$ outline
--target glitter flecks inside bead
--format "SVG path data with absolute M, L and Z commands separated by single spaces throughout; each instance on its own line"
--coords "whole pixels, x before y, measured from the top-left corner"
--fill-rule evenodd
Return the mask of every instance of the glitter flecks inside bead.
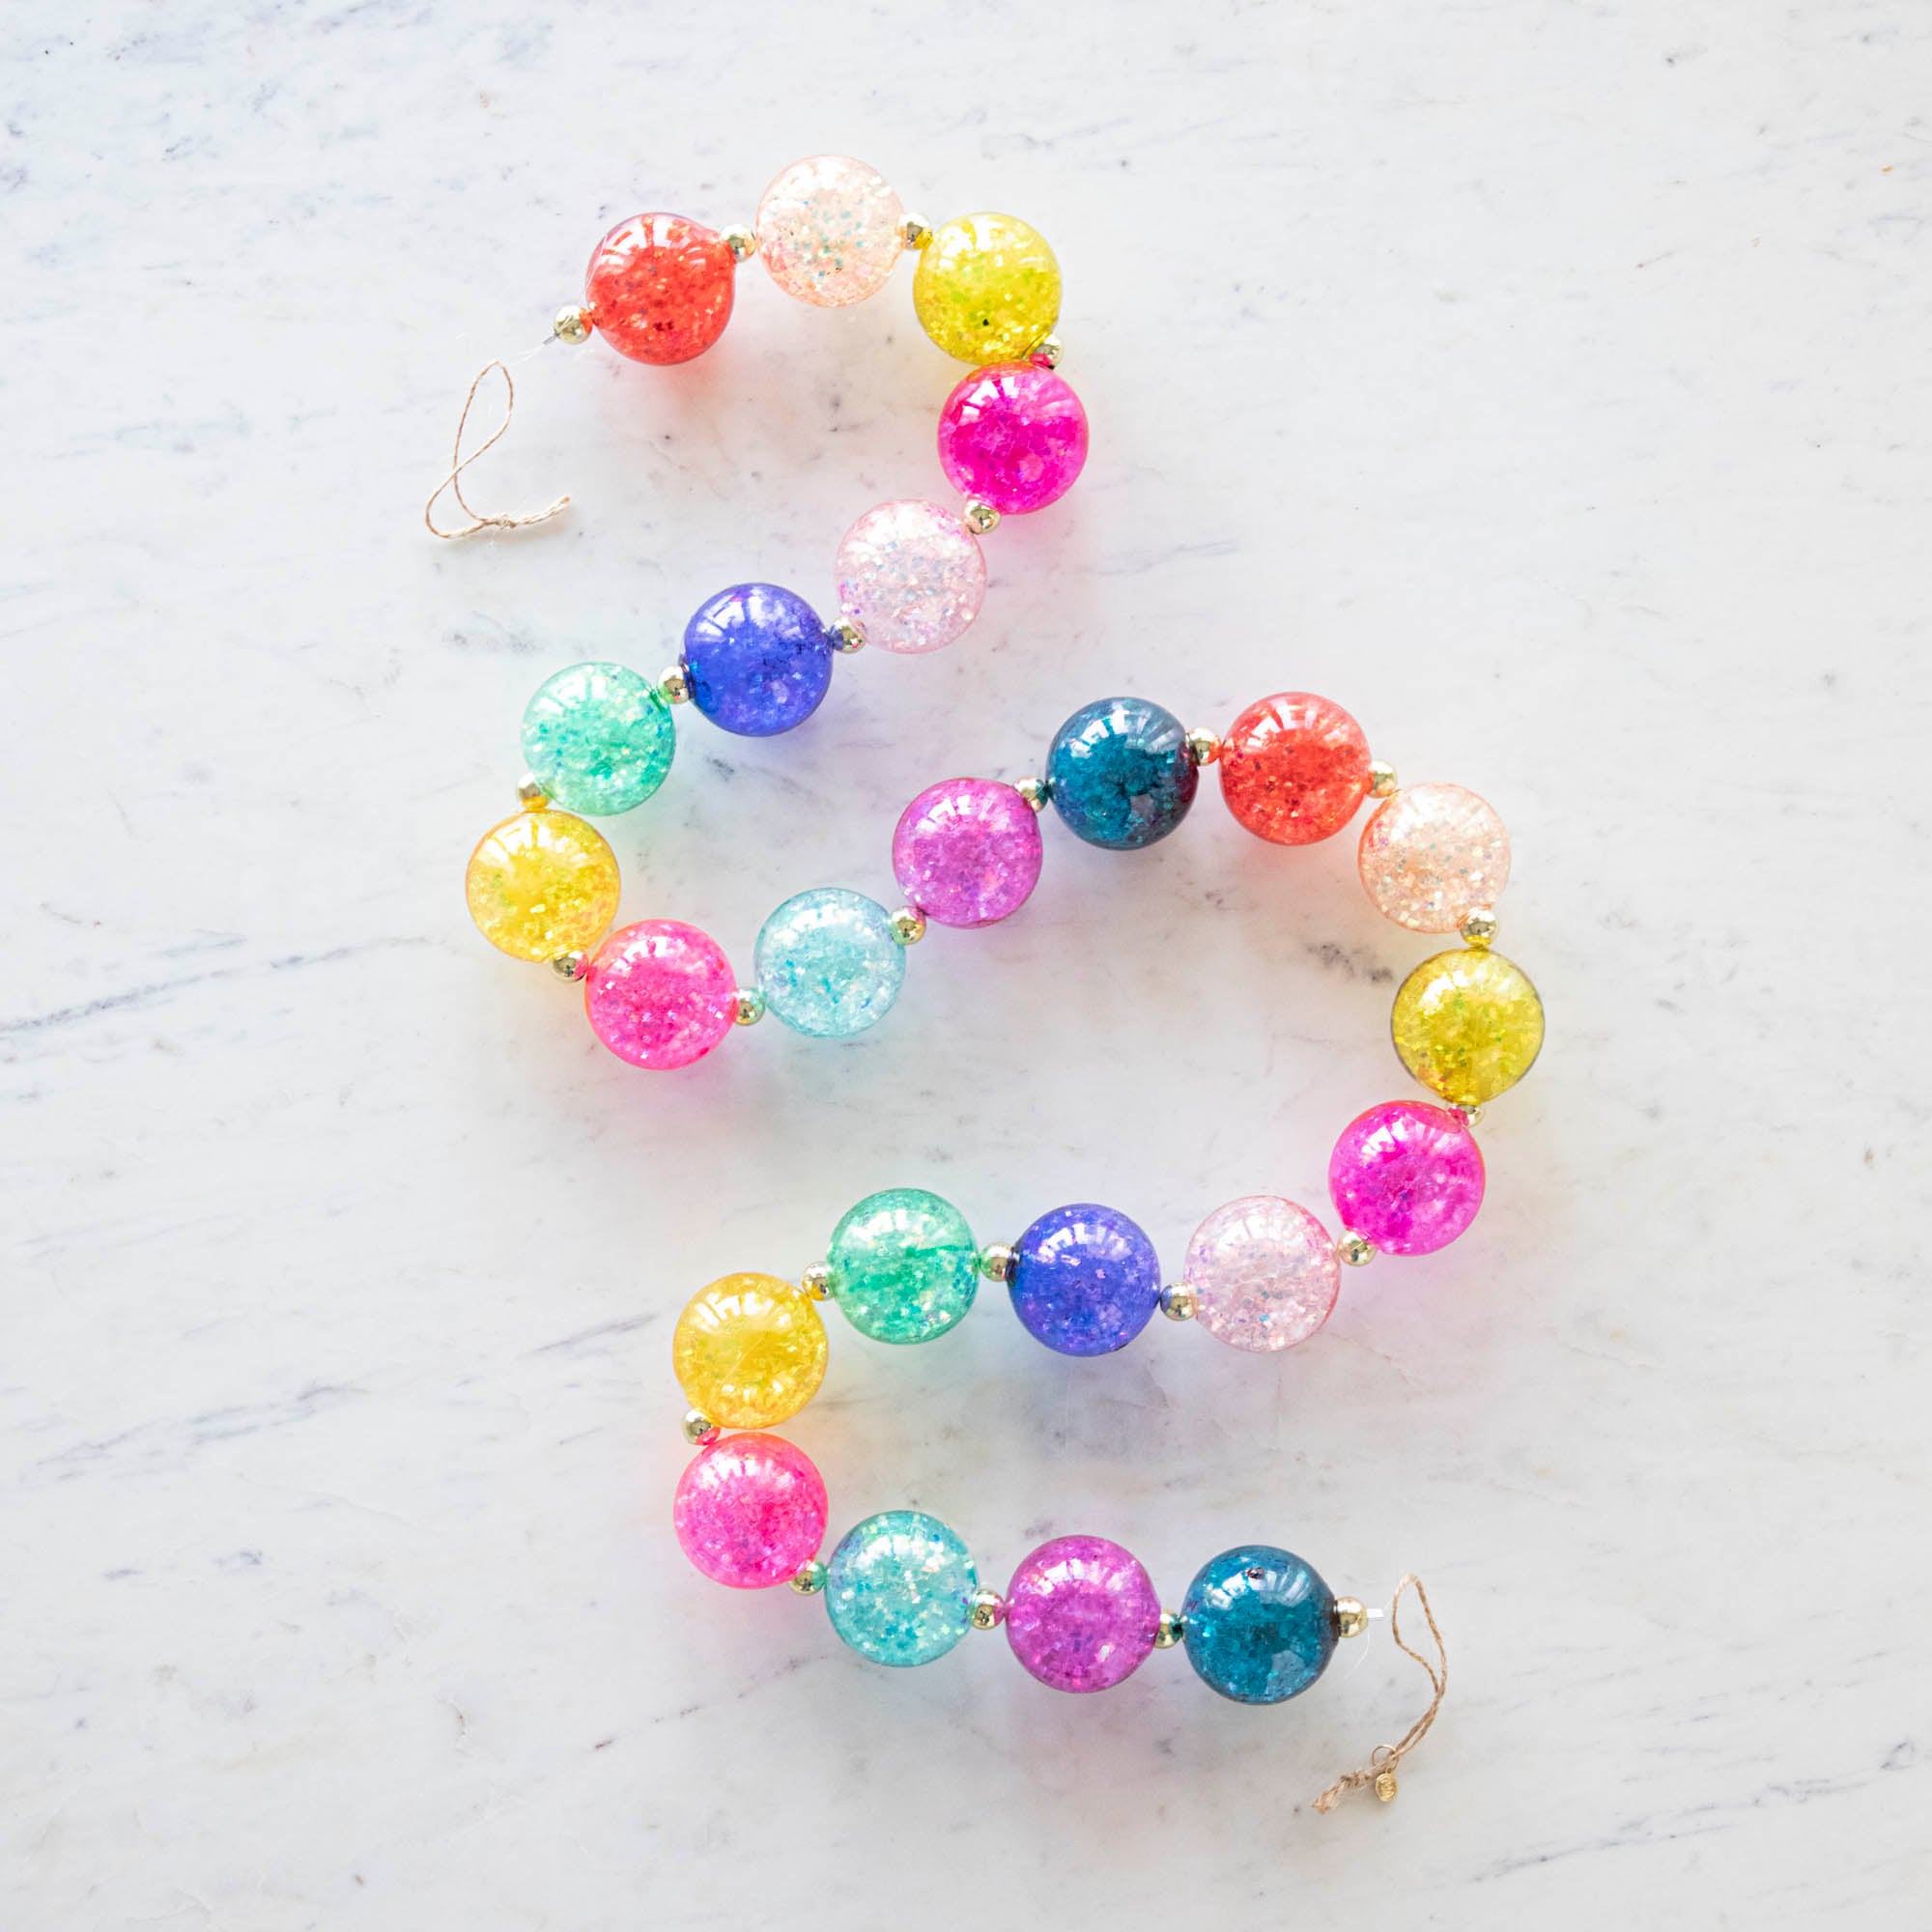
M 1058 374 L 1026 362 L 980 368 L 954 387 L 942 409 L 937 433 L 940 461 L 950 481 L 967 497 L 986 501 L 1003 514 L 1024 514 L 1044 508 L 1065 494 L 1081 472 L 1088 454 L 1089 429 L 1085 411 L 1073 389 Z
M 1009 1287 L 1015 1313 L 1033 1336 L 1058 1352 L 1081 1357 L 1119 1350 L 1142 1331 L 1157 1307 L 1161 1284 L 1157 1255 L 1146 1233 L 1122 1212 L 1097 1204 L 1072 1204 L 1049 1211 L 1032 1224 L 1018 1241 Z
M 1511 1088 L 1530 1069 L 1543 1044 L 1545 1026 L 1541 998 L 1521 968 L 1494 951 L 1463 948 L 1441 952 L 1419 964 L 1402 983 L 1392 1009 L 1391 1033 L 1398 1055 L 1414 1078 L 1456 1105 L 1484 1105 Z
M 774 1276 L 741 1271 L 719 1278 L 694 1295 L 680 1315 L 672 1338 L 673 1372 L 691 1406 L 723 1426 L 735 1429 L 764 1429 L 783 1421 L 805 1406 L 821 1384 L 827 1367 L 828 1340 L 816 1304 L 804 1290 Z
M 775 283 L 790 296 L 815 306 L 838 307 L 863 300 L 880 289 L 890 277 L 902 247 L 900 226 L 905 214 L 898 195 L 876 170 L 849 156 L 819 155 L 785 168 L 765 190 L 755 216 L 760 255 Z
M 1183 1270 L 1183 1283 L 1195 1292 L 1197 1320 L 1218 1339 L 1245 1350 L 1267 1351 L 1293 1346 L 1313 1336 L 1328 1319 L 1338 1295 L 1341 1264 L 1329 1235 L 1313 1213 L 1283 1198 L 1256 1195 L 1232 1201 L 1208 1214 L 1192 1236 Z
M 895 830 L 891 854 L 895 876 L 909 904 L 938 923 L 955 927 L 979 927 L 998 922 L 1017 911 L 1034 890 L 1041 869 L 1043 847 L 1037 815 L 1015 787 L 999 781 L 963 778 L 944 781 L 923 790 L 905 808 Z
M 593 661 L 570 667 L 548 678 L 529 701 L 522 724 L 522 751 L 526 767 L 559 808 L 591 815 L 615 815 L 631 810 L 656 792 L 670 769 L 675 748 L 675 727 L 669 703 L 654 683 L 624 665 Z
M 903 1668 L 931 1662 L 952 1649 L 969 1631 L 972 1602 L 980 1582 L 968 1549 L 959 1537 L 937 1519 L 919 1511 L 897 1510 L 867 1518 L 843 1536 L 829 1561 L 824 1599 L 833 1629 L 845 1644 L 880 1664 Z
M 696 707 L 720 727 L 738 735 L 768 736 L 795 728 L 813 714 L 830 687 L 833 642 L 820 619 L 804 598 L 781 586 L 761 582 L 733 585 L 706 600 L 692 616 L 685 629 L 682 667 Z
M 1455 931 L 1470 910 L 1494 907 L 1508 882 L 1511 863 L 1510 839 L 1499 816 L 1486 801 L 1458 784 L 1432 782 L 1400 789 L 1379 806 L 1363 828 L 1357 865 L 1368 896 L 1386 917 L 1408 929 L 1432 933 Z
M 619 867 L 608 841 L 585 821 L 567 812 L 548 810 L 520 812 L 495 826 L 476 845 L 466 870 L 466 899 L 475 925 L 494 946 L 519 959 L 538 963 L 595 946 L 615 916 L 620 891 Z
M 1139 850 L 1168 836 L 1184 818 L 1198 788 L 1198 770 L 1188 750 L 1184 725 L 1163 707 L 1135 697 L 1113 697 L 1085 705 L 1063 724 L 1050 745 L 1046 768 L 1050 801 L 1067 828 L 1086 842 L 1111 850 Z
M 794 895 L 771 913 L 760 931 L 754 948 L 754 977 L 769 1012 L 794 1031 L 818 1037 L 846 1037 L 870 1028 L 889 1011 L 896 1000 L 905 973 L 905 948 L 895 939 L 888 911 L 867 896 L 845 889 L 824 888 Z
M 814 1556 L 823 1540 L 829 1515 L 827 1492 L 817 1469 L 806 1453 L 781 1437 L 750 1432 L 725 1436 L 701 1449 L 687 1467 L 673 1496 L 673 1527 L 681 1548 L 695 1567 L 715 1581 L 739 1589 L 769 1588 L 788 1581 L 800 1567 Z
M 939 649 L 959 638 L 982 609 L 987 570 L 980 541 L 953 511 L 928 501 L 900 499 L 874 506 L 848 528 L 837 552 L 836 570 L 839 608 L 873 646 L 900 653 L 922 653 Z
M 681 1068 L 711 1051 L 732 1028 L 737 1014 L 736 981 L 723 952 L 705 933 L 679 922 L 659 920 L 633 923 L 611 935 L 593 956 L 584 978 L 586 1014 L 595 1034 L 610 1050 L 634 1065 L 659 1070 Z
M 627 357 L 656 365 L 677 364 L 696 356 L 715 342 L 730 319 L 737 263 L 722 236 L 687 218 L 664 213 L 649 213 L 616 224 L 598 243 L 585 273 L 585 301 L 594 330 Z
M 1332 1592 L 1313 1567 L 1289 1550 L 1254 1544 L 1221 1552 L 1202 1568 L 1189 1586 L 1182 1605 L 1183 1641 L 1188 1659 L 1204 1682 L 1226 1698 L 1249 1704 L 1274 1704 L 1300 1693 L 1316 1681 L 1330 1661 L 1337 1641 Z
M 920 257 L 914 279 L 914 309 L 923 327 L 937 347 L 961 360 L 980 365 L 1022 358 L 1055 327 L 1061 304 L 1061 270 L 1049 245 L 1032 226 L 1008 214 L 984 211 L 947 221 L 937 228 Z
M 1222 741 L 1219 763 L 1223 795 L 1233 816 L 1248 830 L 1272 842 L 1287 845 L 1308 844 L 1331 836 L 1348 823 L 1369 789 L 1371 762 L 1367 741 L 1353 717 L 1330 700 L 1306 693 L 1283 693 L 1260 700 L 1240 713 Z
M 917 1345 L 951 1329 L 974 1304 L 980 1279 L 978 1247 L 966 1219 L 954 1205 L 923 1189 L 895 1188 L 872 1194 L 853 1207 L 838 1222 L 827 1250 L 837 1304 L 856 1328 L 876 1341 Z
M 1016 1569 L 1006 1596 L 1006 1631 L 1015 1657 L 1035 1678 L 1056 1690 L 1087 1694 L 1116 1686 L 1137 1669 L 1154 1648 L 1162 1615 L 1158 1597 L 1143 1564 L 1122 1546 L 1097 1536 L 1075 1535 L 1057 1538 L 1031 1552 Z
M 1484 1160 L 1466 1123 L 1452 1110 L 1419 1102 L 1394 1100 L 1367 1110 L 1345 1128 L 1331 1154 L 1328 1177 L 1331 1199 L 1344 1226 L 1387 1254 L 1415 1256 L 1432 1253 L 1449 1244 L 1468 1228 L 1481 1205 L 1486 1183 Z

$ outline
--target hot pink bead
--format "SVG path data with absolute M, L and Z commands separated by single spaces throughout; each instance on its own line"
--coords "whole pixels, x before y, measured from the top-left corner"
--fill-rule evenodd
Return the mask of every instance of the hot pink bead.
M 1013 785 L 960 777 L 936 783 L 917 796 L 902 812 L 894 835 L 892 854 L 895 879 L 910 904 L 940 924 L 961 927 L 982 926 L 1006 918 L 1023 904 L 1038 879 L 1042 859 L 1042 841 L 1036 813 Z
M 1137 1668 L 1153 1648 L 1160 1622 L 1160 1603 L 1146 1569 L 1126 1548 L 1099 1537 L 1075 1535 L 1056 1539 L 1032 1551 L 1016 1569 L 1007 1594 L 1006 1631 L 1014 1655 L 1030 1673 L 1052 1688 L 1072 1692 L 1093 1692 L 1118 1685 Z
M 1065 382 L 1050 370 L 1029 363 L 1010 363 L 979 369 L 954 387 L 942 409 L 938 431 L 939 456 L 948 478 L 967 496 L 980 497 L 1004 514 L 1037 511 L 1060 498 L 1079 476 L 1088 452 L 1088 422 L 1079 399 Z
M 952 642 L 971 625 L 982 606 L 986 578 L 984 556 L 977 537 L 953 511 L 930 502 L 903 499 L 878 505 L 862 516 L 843 536 L 835 560 L 839 607 L 876 647 L 906 653 L 928 652 Z
M 1337 1141 L 1329 1161 L 1329 1193 L 1345 1226 L 1391 1255 L 1423 1255 L 1441 1249 L 1466 1230 L 1481 1206 L 1486 1180 L 1483 1157 L 1464 1121 L 1453 1111 L 1420 1102 L 1399 1101 L 1374 1106 L 1350 1122 Z
M 585 980 L 585 1004 L 590 1025 L 605 1045 L 632 1065 L 656 1069 L 680 1068 L 711 1051 L 731 1028 L 736 1014 L 736 980 L 716 942 L 695 927 L 673 921 L 646 921 L 625 926 L 609 936 L 593 957 Z
M 752 1432 L 724 1436 L 700 1450 L 682 1475 L 673 1497 L 673 1526 L 681 1548 L 694 1565 L 712 1579 L 735 1588 L 766 1588 L 785 1581 L 821 1548 L 828 1520 L 828 1496 L 823 1481 L 810 1458 L 784 1438 Z
M 1188 1248 L 1181 1279 L 1196 1294 L 1198 1320 L 1219 1340 L 1246 1350 L 1264 1351 L 1288 1348 L 1315 1334 L 1328 1319 L 1338 1295 L 1341 1264 L 1330 1236 L 1316 1216 L 1286 1199 L 1261 1195 L 1240 1198 L 1216 1209 L 1198 1228 Z

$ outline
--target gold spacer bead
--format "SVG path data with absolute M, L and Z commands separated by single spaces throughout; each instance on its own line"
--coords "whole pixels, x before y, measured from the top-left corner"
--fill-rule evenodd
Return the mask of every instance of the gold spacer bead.
M 569 344 L 580 344 L 588 339 L 592 331 L 589 311 L 582 305 L 571 304 L 560 307 L 554 319 L 554 333 L 557 339 Z
M 827 627 L 827 634 L 835 650 L 844 653 L 855 652 L 865 647 L 866 638 L 860 627 L 849 619 L 841 619 Z
M 974 533 L 984 536 L 996 528 L 1001 519 L 1000 512 L 983 498 L 968 498 L 962 509 L 962 519 Z
M 1378 799 L 1383 799 L 1393 795 L 1398 788 L 1398 779 L 1394 767 L 1385 761 L 1376 760 L 1371 763 L 1369 769 L 1369 794 Z
M 692 692 L 687 671 L 681 663 L 670 667 L 662 673 L 658 681 L 658 688 L 667 700 L 673 704 L 680 704 L 692 701 Z
M 1377 1798 L 1384 1804 L 1391 1803 L 1397 1797 L 1398 1787 L 1396 1776 L 1392 1770 L 1384 1769 L 1376 1774 L 1373 1786 Z
M 1368 1614 L 1366 1607 L 1360 1601 L 1351 1597 L 1342 1597 L 1334 1600 L 1333 1612 L 1336 1634 L 1343 1639 L 1359 1636 L 1367 1628 Z
M 738 988 L 735 994 L 733 1020 L 735 1025 L 748 1026 L 755 1024 L 764 1017 L 766 1009 L 765 996 L 757 989 Z
M 834 1289 L 834 1273 L 829 1264 L 820 1263 L 808 1267 L 802 1272 L 800 1286 L 814 1301 L 823 1301 L 831 1298 Z
M 1044 778 L 1030 777 L 1017 781 L 1015 788 L 1029 807 L 1037 813 L 1043 810 L 1050 798 L 1050 785 Z
M 1492 945 L 1497 933 L 1498 923 L 1495 911 L 1489 907 L 1476 907 L 1466 913 L 1459 925 L 1459 932 L 1465 944 L 1473 948 L 1486 949 Z
M 898 228 L 902 248 L 909 250 L 923 250 L 929 245 L 932 239 L 932 230 L 922 217 L 909 212 L 904 214 Z
M 1221 755 L 1222 742 L 1218 734 L 1206 728 L 1195 728 L 1186 733 L 1185 743 L 1189 757 L 1196 766 L 1205 766 L 1214 763 Z
M 1156 1649 L 1171 1648 L 1181 1642 L 1184 1635 L 1184 1623 L 1180 1613 L 1170 1609 L 1161 1609 L 1154 1643 Z
M 746 225 L 736 224 L 720 230 L 720 238 L 729 249 L 735 261 L 742 264 L 757 252 L 759 245 L 758 238 L 754 230 Z
M 982 1586 L 975 1592 L 970 1602 L 969 1621 L 973 1629 L 983 1632 L 997 1629 L 1006 1619 L 1006 1605 L 1000 1594 L 989 1588 Z
M 555 956 L 550 962 L 552 971 L 560 979 L 568 982 L 582 981 L 587 975 L 589 964 L 589 954 L 582 951 L 570 951 Z
M 701 1411 L 694 1408 L 687 1411 L 683 1419 L 682 1430 L 686 1440 L 695 1445 L 703 1446 L 715 1441 L 720 1434 L 719 1425 Z
M 1344 1231 L 1335 1243 L 1337 1256 L 1346 1264 L 1352 1266 L 1364 1266 L 1376 1257 L 1377 1251 L 1373 1243 L 1352 1231 Z
M 1186 1321 L 1195 1319 L 1198 1311 L 1198 1297 L 1194 1291 L 1183 1285 L 1170 1285 L 1161 1290 L 1159 1299 L 1160 1312 L 1174 1321 Z
M 1033 362 L 1049 370 L 1057 369 L 1064 357 L 1065 351 L 1063 342 L 1057 333 L 1048 332 L 1034 348 L 1028 358 Z
M 1008 1282 L 1012 1278 L 1017 1257 L 1012 1245 L 1004 1242 L 991 1244 L 980 1251 L 980 1272 L 988 1279 L 1000 1282 Z
M 526 809 L 532 810 L 541 810 L 551 807 L 552 797 L 542 783 L 526 772 L 518 782 L 516 794 L 521 804 Z
M 926 929 L 926 919 L 918 909 L 904 905 L 889 916 L 893 938 L 903 947 L 916 944 L 924 937 Z
M 1466 1126 L 1472 1129 L 1482 1121 L 1484 1108 L 1478 1103 L 1451 1102 L 1451 1109 L 1461 1117 Z
M 803 1597 L 816 1594 L 824 1589 L 827 1574 L 826 1565 L 819 1559 L 814 1557 L 802 1564 L 788 1580 L 788 1588 Z

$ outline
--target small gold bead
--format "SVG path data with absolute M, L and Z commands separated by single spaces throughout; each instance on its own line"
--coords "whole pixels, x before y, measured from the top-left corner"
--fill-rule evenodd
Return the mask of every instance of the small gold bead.
M 865 635 L 858 625 L 849 619 L 841 619 L 828 626 L 828 636 L 835 649 L 842 653 L 856 652 L 864 647 L 866 642 Z
M 553 972 L 560 979 L 568 982 L 582 981 L 587 975 L 589 964 L 589 955 L 582 951 L 572 951 L 556 955 L 550 962 Z
M 1472 1129 L 1482 1121 L 1484 1109 L 1479 1103 L 1451 1102 L 1451 1109 L 1460 1116 L 1467 1126 Z
M 1161 1609 L 1154 1643 L 1156 1649 L 1171 1648 L 1181 1642 L 1184 1634 L 1184 1626 L 1181 1614 L 1171 1609 Z
M 1162 1313 L 1169 1319 L 1176 1321 L 1185 1321 L 1195 1319 L 1198 1311 L 1198 1298 L 1195 1292 L 1183 1285 L 1170 1285 L 1160 1291 L 1159 1305 Z
M 1045 778 L 1030 777 L 1017 781 L 1015 788 L 1029 807 L 1037 813 L 1043 810 L 1050 798 L 1050 787 Z
M 827 1573 L 825 1564 L 815 1556 L 803 1564 L 788 1580 L 788 1587 L 795 1593 L 805 1596 L 816 1594 L 824 1588 Z
M 736 991 L 733 1018 L 736 1025 L 747 1026 L 755 1024 L 765 1016 L 766 1003 L 764 995 L 756 989 L 741 988 Z
M 983 498 L 968 498 L 962 509 L 962 519 L 973 532 L 980 535 L 989 534 L 1000 523 L 1000 512 Z
M 903 248 L 910 250 L 923 250 L 929 245 L 933 233 L 925 220 L 908 211 L 904 215 L 899 226 L 899 235 Z
M 581 344 L 588 338 L 591 332 L 589 313 L 582 305 L 569 304 L 559 309 L 554 319 L 554 332 L 557 339 L 570 344 Z
M 1007 1282 L 1011 1279 L 1016 1262 L 1016 1251 L 1009 1243 L 993 1243 L 984 1248 L 980 1255 L 980 1269 L 986 1278 L 1000 1282 Z
M 1367 1627 L 1368 1617 L 1366 1606 L 1358 1600 L 1348 1596 L 1334 1600 L 1333 1612 L 1337 1635 L 1345 1639 L 1360 1635 Z
M 658 681 L 659 689 L 668 701 L 673 704 L 691 702 L 692 696 L 689 676 L 681 663 L 670 667 L 662 673 Z
M 1396 1798 L 1398 1790 L 1397 1778 L 1393 1771 L 1385 1769 L 1377 1774 L 1374 1780 L 1374 1788 L 1377 1798 L 1384 1804 L 1390 1803 Z
M 1345 1231 L 1336 1242 L 1336 1253 L 1344 1263 L 1352 1266 L 1363 1266 L 1374 1259 L 1377 1251 L 1372 1242 L 1352 1231 Z
M 1030 360 L 1050 370 L 1057 369 L 1064 356 L 1064 345 L 1057 333 L 1049 333 L 1041 338 L 1031 353 Z
M 683 1419 L 682 1428 L 685 1439 L 692 1444 L 701 1446 L 716 1440 L 720 1433 L 719 1426 L 709 1417 L 696 1408 L 687 1411 Z
M 894 939 L 903 947 L 916 944 L 925 936 L 926 924 L 924 915 L 915 908 L 906 905 L 895 911 L 890 917 L 890 923 Z
M 1187 732 L 1185 742 L 1189 757 L 1196 766 L 1209 765 L 1219 758 L 1223 744 L 1217 733 L 1205 728 L 1195 728 Z
M 1384 761 L 1375 760 L 1369 766 L 1369 792 L 1376 799 L 1383 799 L 1393 795 L 1398 788 L 1397 775 L 1393 766 Z
M 981 1632 L 995 1630 L 1005 1621 L 1006 1607 L 1003 1598 L 995 1591 L 986 1587 L 980 1587 L 970 1600 L 969 1620 L 974 1629 Z
M 1488 907 L 1477 907 L 1470 910 L 1461 922 L 1459 931 L 1465 944 L 1473 948 L 1485 949 L 1491 946 L 1496 936 L 1498 923 L 1494 909 Z
M 830 1265 L 822 1263 L 810 1266 L 803 1271 L 801 1278 L 801 1287 L 813 1300 L 822 1301 L 832 1297 L 834 1283 L 834 1274 Z
M 742 263 L 756 253 L 759 245 L 758 238 L 752 228 L 742 225 L 731 225 L 720 231 L 720 238 L 730 250 L 736 262 Z
M 540 810 L 547 809 L 552 803 L 551 795 L 539 781 L 526 772 L 516 786 L 516 794 L 519 800 L 527 810 Z

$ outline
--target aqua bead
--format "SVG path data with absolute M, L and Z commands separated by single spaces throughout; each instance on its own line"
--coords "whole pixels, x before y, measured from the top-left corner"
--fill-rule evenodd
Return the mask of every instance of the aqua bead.
M 522 756 L 531 775 L 559 808 L 588 815 L 611 815 L 630 810 L 656 791 L 670 769 L 675 749 L 675 727 L 669 703 L 656 685 L 627 667 L 606 661 L 570 666 L 545 681 L 527 705 L 522 724 Z
M 690 618 L 684 634 L 683 666 L 696 708 L 725 730 L 741 735 L 765 736 L 795 728 L 815 711 L 827 692 L 832 672 L 833 642 L 811 606 L 794 592 L 775 584 L 754 582 L 734 585 L 709 598 Z
M 823 888 L 800 894 L 782 903 L 766 921 L 754 946 L 754 978 L 770 1013 L 797 1032 L 819 1037 L 844 1037 L 867 1030 L 889 1011 L 898 995 L 905 970 L 905 950 L 895 937 L 889 913 L 876 902 L 848 889 Z
M 896 1188 L 871 1194 L 853 1208 L 838 1221 L 826 1257 L 833 1273 L 832 1291 L 839 1308 L 860 1332 L 885 1343 L 910 1344 L 927 1341 L 952 1327 L 973 1305 L 980 1278 L 978 1251 L 971 1229 L 959 1209 L 937 1195 L 920 1189 Z
M 1053 739 L 1045 767 L 1051 800 L 1066 826 L 1084 841 L 1108 849 L 1136 850 L 1164 838 L 1185 816 L 1197 789 L 1199 772 L 1187 749 L 1186 731 L 1178 718 L 1158 705 L 1134 697 L 1114 697 L 1087 704 L 1065 721 Z
M 969 1629 L 971 1601 L 979 1586 L 976 1569 L 963 1542 L 941 1521 L 921 1512 L 905 1510 L 878 1514 L 854 1526 L 839 1543 L 829 1561 L 824 1597 L 834 1630 L 844 1643 L 879 1663 L 898 1667 L 928 1663 L 952 1649 Z
M 1293 1553 L 1272 1546 L 1243 1546 L 1220 1553 L 1202 1568 L 1189 1586 L 1182 1605 L 1183 1639 L 1189 1660 L 1204 1682 L 1225 1697 L 1248 1704 L 1273 1704 L 1296 1695 L 1313 1684 L 1329 1662 L 1337 1640 L 1333 1595 L 1314 1568 Z

